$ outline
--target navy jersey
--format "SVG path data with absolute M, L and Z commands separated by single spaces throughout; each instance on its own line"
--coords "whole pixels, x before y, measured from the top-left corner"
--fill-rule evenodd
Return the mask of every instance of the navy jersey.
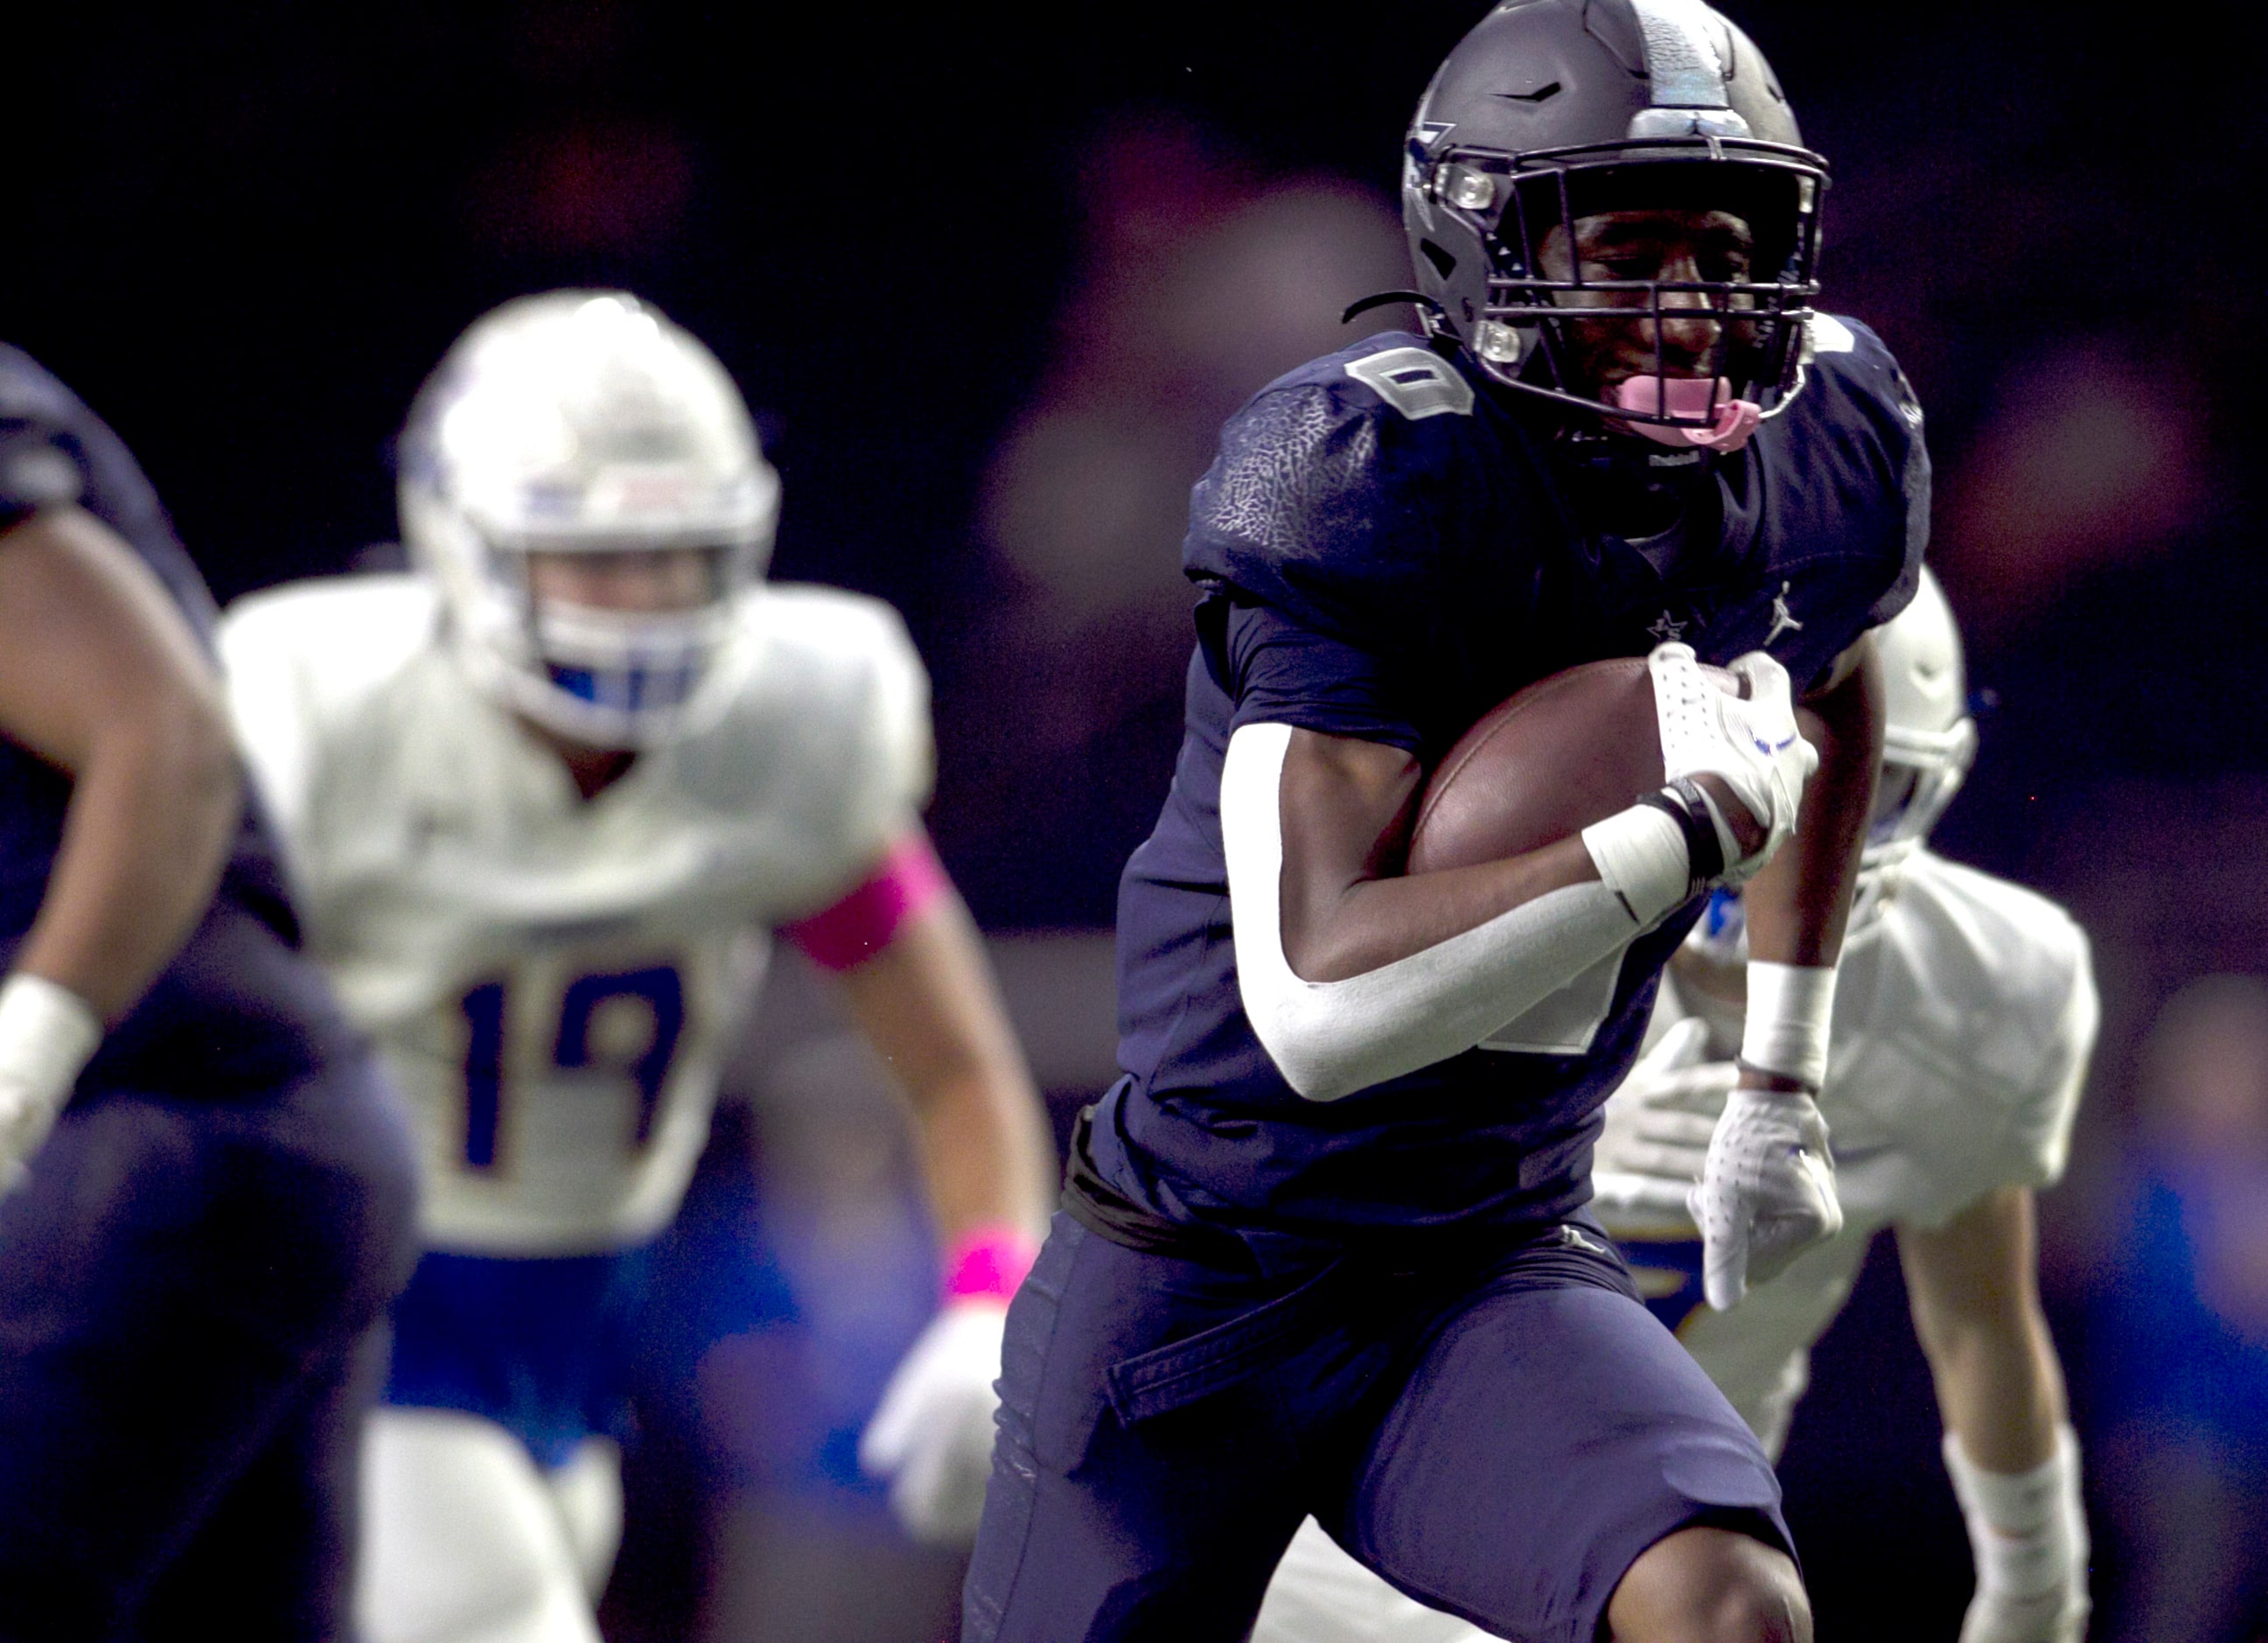
M 1093 1115 L 1085 1168 L 1139 1209 L 1168 1219 L 1336 1236 L 1366 1229 L 1524 1223 L 1566 1213 L 1585 1200 L 1595 1110 L 1636 1056 L 1660 967 L 1690 924 L 1690 910 L 1631 947 L 1607 1013 L 1578 1057 L 1477 1049 L 1331 1103 L 1305 1101 L 1290 1088 L 1255 1035 L 1239 997 L 1218 804 L 1224 750 L 1236 727 L 1270 721 L 1406 748 L 1429 770 L 1488 709 L 1534 681 L 1588 659 L 1645 654 L 1664 638 L 1683 638 L 1708 663 L 1767 649 L 1800 686 L 1911 597 L 1926 533 L 1928 476 L 1918 408 L 1880 340 L 1858 325 L 1822 320 L 1807 387 L 1735 456 L 1660 452 L 1649 469 L 1683 491 L 1679 529 L 1636 544 L 1586 525 L 1583 472 L 1551 446 L 1550 426 L 1405 335 L 1378 335 L 1296 371 L 1264 389 L 1225 429 L 1219 459 L 1195 490 L 1184 565 L 1201 592 L 1183 745 L 1160 821 L 1124 871 L 1118 921 L 1122 1079 Z
M 319 981 L 290 951 L 298 938 L 274 847 L 255 805 L 248 800 L 213 908 L 130 1017 L 113 1029 L 83 1082 L 97 1084 L 109 1077 L 145 1085 L 262 1087 L 313 1070 L 326 1043 L 344 1041 L 344 1032 Z M 112 528 L 150 566 L 210 651 L 214 602 L 148 481 L 121 440 L 70 390 L 23 352 L 0 343 L 0 533 L 41 508 L 76 504 Z M 56 851 L 72 785 L 66 775 L 0 733 L 0 967 L 4 965 L 38 913 Z

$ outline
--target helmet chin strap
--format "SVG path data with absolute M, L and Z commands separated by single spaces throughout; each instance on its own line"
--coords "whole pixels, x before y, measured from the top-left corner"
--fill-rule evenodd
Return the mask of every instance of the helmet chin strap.
M 1748 443 L 1764 416 L 1756 402 L 1733 397 L 1731 385 L 1726 379 L 1675 378 L 1645 375 L 1631 377 L 1615 385 L 1609 394 L 1612 404 L 1644 415 L 1710 420 L 1707 426 L 1631 423 L 1629 431 L 1660 444 L 1682 448 L 1696 446 L 1719 453 L 1738 452 Z

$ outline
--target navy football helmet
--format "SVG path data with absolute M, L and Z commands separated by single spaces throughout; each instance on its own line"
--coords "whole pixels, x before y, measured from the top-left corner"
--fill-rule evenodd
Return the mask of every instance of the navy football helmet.
M 1439 346 L 1468 349 L 1485 375 L 1509 388 L 1698 445 L 1724 424 L 1731 399 L 1753 420 L 1784 407 L 1801 387 L 1819 247 L 1825 161 L 1805 147 L 1786 98 L 1762 55 L 1739 29 L 1700 0 L 1504 0 L 1452 50 L 1428 86 L 1409 132 L 1402 194 L 1425 319 Z M 1745 278 L 1585 281 L 1580 258 L 1548 276 L 1542 253 L 1551 230 L 1597 213 L 1634 210 L 1726 211 L 1745 223 L 1755 246 Z M 1652 403 L 1610 403 L 1571 370 L 1575 326 L 1649 318 L 1656 352 Z M 1714 378 L 1706 393 L 1680 392 L 1661 346 L 1665 306 L 1674 319 L 1712 311 L 1729 316 L 1714 328 Z

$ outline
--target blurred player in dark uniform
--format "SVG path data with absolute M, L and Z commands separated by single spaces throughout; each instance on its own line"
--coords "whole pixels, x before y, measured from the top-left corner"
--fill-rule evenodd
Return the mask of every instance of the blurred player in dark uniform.
M 1837 956 L 1881 741 L 1880 682 L 1865 636 L 1912 596 L 1928 512 L 1919 409 L 1872 334 L 1811 311 L 1823 175 L 1756 47 L 1697 0 L 1512 0 L 1481 22 L 1437 73 L 1412 125 L 1403 194 L 1426 335 L 1373 337 L 1280 379 L 1233 419 L 1194 501 L 1184 563 L 1201 592 L 1184 740 L 1171 797 L 1123 881 L 1119 925 L 1123 1079 L 1085 1116 L 1056 1230 L 1010 1314 L 995 1472 L 965 1602 L 969 1639 L 1241 1639 L 1302 1513 L 1401 1590 L 1504 1636 L 1553 1640 L 1808 1639 L 1810 1624 L 1770 1464 L 1734 1411 L 1646 1309 L 1585 1204 L 1599 1107 L 1634 1060 L 1661 969 L 1712 885 L 1746 882 L 1752 945 L 1742 1070 L 1692 1198 L 1711 1303 L 1724 1308 L 1841 1224 L 1817 1105 Z M 1485 711 L 1526 684 L 1588 659 L 1647 656 L 1668 784 L 1570 838 L 1506 861 L 1421 876 L 1402 867 L 1426 772 Z M 1795 734 L 1795 689 L 1819 717 L 1818 755 Z M 1742 698 L 1703 682 L 1698 661 L 1730 665 Z
M 211 601 L 147 482 L 117 438 L 61 384 L 20 352 L 0 346 L 0 1637 L 54 1639 L 188 1637 L 310 1640 L 343 1636 L 355 1449 L 388 1299 L 409 1272 L 413 1188 L 406 1133 L 365 1053 L 295 948 L 296 927 L 261 822 L 248 810 L 209 649 Z

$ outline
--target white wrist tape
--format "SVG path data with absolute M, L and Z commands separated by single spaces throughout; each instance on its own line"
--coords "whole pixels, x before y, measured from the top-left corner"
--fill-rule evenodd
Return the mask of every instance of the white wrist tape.
M 18 970 L 0 983 L 0 1089 L 52 1115 L 64 1106 L 80 1072 L 100 1043 L 103 1025 L 90 1006 L 74 992 L 42 977 Z
M 2053 1453 L 2045 1462 L 2023 1473 L 2006 1474 L 1984 1470 L 1968 1459 L 1955 1433 L 1945 1435 L 1943 1457 L 1967 1522 L 1980 1590 L 2017 1598 L 2032 1597 L 2055 1589 L 2087 1562 L 2088 1542 L 2080 1491 L 2080 1461 L 2075 1433 L 2067 1423 L 2058 1429 Z
M 1607 887 L 1619 895 L 1638 927 L 1647 927 L 1685 901 L 1691 886 L 1691 867 L 1684 835 L 1672 817 L 1651 805 L 1635 805 L 1581 830 L 1580 839 Z
M 1792 1078 L 1815 1091 L 1822 1087 L 1827 1069 L 1832 1010 L 1837 971 L 1833 967 L 1802 967 L 1751 960 L 1746 968 L 1747 1001 L 1741 1061 L 1749 1067 Z
M 1342 980 L 1309 983 L 1292 970 L 1282 947 L 1280 902 L 1283 850 L 1280 809 L 1281 772 L 1292 727 L 1257 723 L 1234 731 L 1224 761 L 1219 809 L 1241 998 L 1257 1037 L 1294 1091 L 1310 1101 L 1331 1101 L 1466 1051 L 1604 961 L 1616 959 L 1639 931 L 1619 895 L 1599 881 L 1559 888 L 1419 952 Z M 1676 842 L 1680 900 L 1683 892 L 1683 844 L 1674 822 L 1653 813 Z

